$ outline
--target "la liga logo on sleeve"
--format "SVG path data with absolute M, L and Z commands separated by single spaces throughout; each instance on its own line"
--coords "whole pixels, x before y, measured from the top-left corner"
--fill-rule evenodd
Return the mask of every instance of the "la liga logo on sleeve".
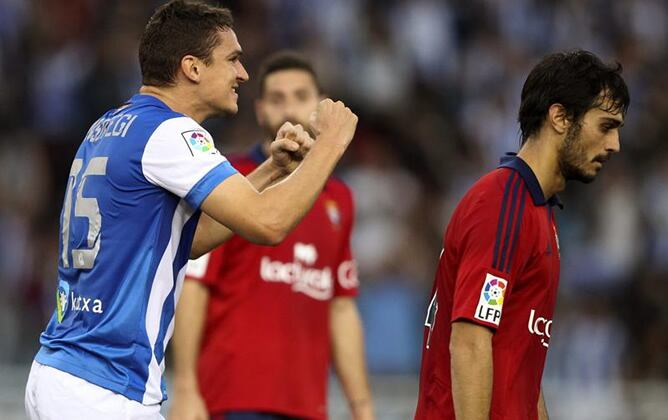
M 181 133 L 192 155 L 201 154 L 217 154 L 218 152 L 214 145 L 213 141 L 208 134 L 208 133 L 202 130 L 190 130 Z
M 498 327 L 501 317 L 505 293 L 507 288 L 507 281 L 502 278 L 487 273 L 485 281 L 482 287 L 478 304 L 474 317 L 479 320 L 491 323 Z

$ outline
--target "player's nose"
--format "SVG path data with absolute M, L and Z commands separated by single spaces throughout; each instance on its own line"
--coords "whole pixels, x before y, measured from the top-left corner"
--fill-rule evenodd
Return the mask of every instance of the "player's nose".
M 243 83 L 249 80 L 249 76 L 245 68 L 241 62 L 239 61 L 237 65 L 237 80 L 239 83 Z
M 606 151 L 609 153 L 617 153 L 619 152 L 621 147 L 620 142 L 619 130 L 614 130 L 607 136 L 606 143 Z

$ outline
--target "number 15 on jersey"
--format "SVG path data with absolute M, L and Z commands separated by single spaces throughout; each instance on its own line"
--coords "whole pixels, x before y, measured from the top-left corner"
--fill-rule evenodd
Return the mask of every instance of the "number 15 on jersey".
M 85 197 L 84 192 L 88 176 L 106 176 L 108 157 L 96 157 L 91 159 L 77 183 L 78 177 L 84 165 L 84 159 L 74 159 L 69 176 L 62 216 L 62 229 L 61 233 L 62 249 L 61 260 L 63 268 L 70 268 L 70 242 L 77 243 L 76 238 L 70 238 L 70 230 L 72 207 L 74 207 L 74 217 L 87 218 L 87 235 L 85 247 L 71 249 L 72 266 L 77 269 L 92 269 L 100 249 L 100 233 L 102 225 L 102 220 L 97 198 L 91 197 Z M 76 197 L 73 196 L 76 189 Z

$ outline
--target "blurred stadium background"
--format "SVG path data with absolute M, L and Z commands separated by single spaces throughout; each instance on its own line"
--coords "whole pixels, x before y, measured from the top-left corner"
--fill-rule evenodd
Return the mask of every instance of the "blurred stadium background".
M 262 57 L 284 46 L 301 50 L 314 60 L 328 93 L 347 102 L 361 116 L 357 139 L 338 171 L 356 192 L 357 218 L 354 245 L 360 266 L 362 287 L 359 305 L 365 323 L 367 348 L 379 419 L 406 419 L 412 417 L 416 397 L 423 319 L 444 228 L 455 203 L 478 176 L 494 167 L 503 151 L 516 151 L 519 141 L 516 117 L 521 86 L 531 66 L 545 53 L 579 47 L 621 62 L 633 100 L 622 135 L 622 149 L 591 188 L 573 183 L 562 197 L 566 207 L 559 215 L 562 263 L 560 297 L 545 378 L 546 397 L 553 419 L 668 419 L 668 102 L 668 2 L 664 0 L 448 0 L 240 0 L 220 2 L 233 10 L 246 67 L 253 76 Z M 126 99 L 138 89 L 137 39 L 159 0 L 0 0 L 0 418 L 23 419 L 23 390 L 29 364 L 38 346 L 38 335 L 53 310 L 59 215 L 67 174 L 73 154 L 88 126 L 103 112 Z M 239 115 L 207 124 L 223 153 L 242 150 L 262 137 L 255 124 L 252 103 L 258 89 L 253 80 L 241 88 Z M 331 407 L 334 419 L 347 417 L 335 385 Z

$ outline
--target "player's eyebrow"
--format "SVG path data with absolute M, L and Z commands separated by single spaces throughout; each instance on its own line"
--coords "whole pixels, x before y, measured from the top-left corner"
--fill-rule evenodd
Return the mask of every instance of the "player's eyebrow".
M 237 49 L 233 51 L 228 55 L 228 59 L 239 58 L 243 55 L 243 50 L 241 49 Z
M 602 119 L 607 123 L 608 123 L 613 127 L 611 128 L 615 128 L 624 126 L 624 122 L 623 120 L 609 117 L 603 117 Z

